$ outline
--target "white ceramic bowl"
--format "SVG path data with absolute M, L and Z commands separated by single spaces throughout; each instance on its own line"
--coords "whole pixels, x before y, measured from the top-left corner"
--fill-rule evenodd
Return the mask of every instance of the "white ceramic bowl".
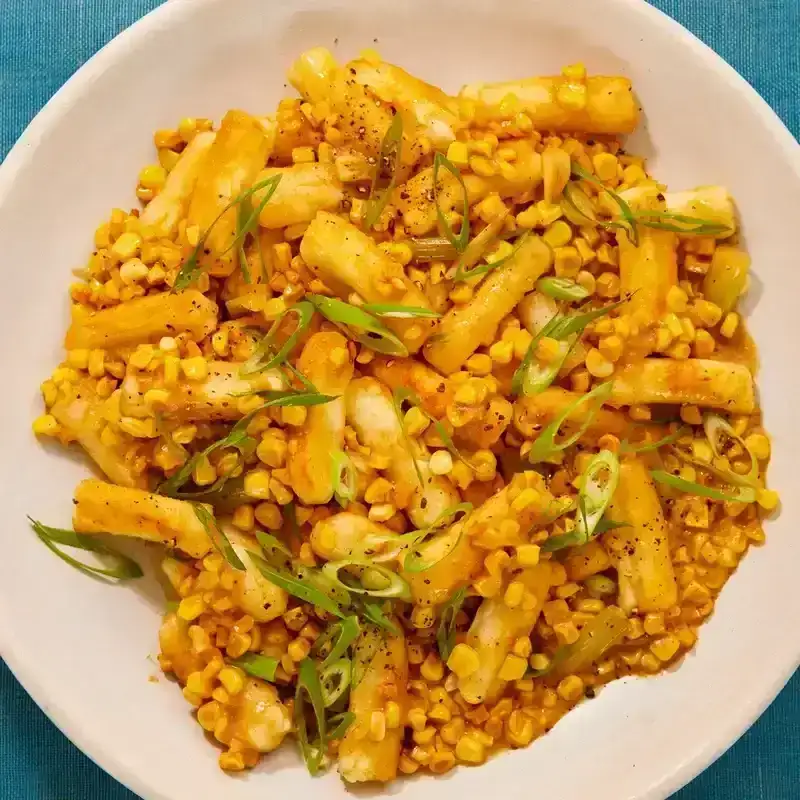
M 775 438 L 770 480 L 783 498 L 782 515 L 768 526 L 768 545 L 750 555 L 726 588 L 696 650 L 678 669 L 655 679 L 618 681 L 574 712 L 532 747 L 496 758 L 479 769 L 458 769 L 442 781 L 429 778 L 396 784 L 387 791 L 412 799 L 503 796 L 507 800 L 535 794 L 555 800 L 638 800 L 663 798 L 684 784 L 735 740 L 775 696 L 800 661 L 798 570 L 800 566 L 797 399 L 800 395 L 795 343 L 800 340 L 800 283 L 795 244 L 800 195 L 800 148 L 766 105 L 740 77 L 681 27 L 639 0 L 506 0 L 502 3 L 477 0 L 281 0 L 173 0 L 127 31 L 81 69 L 37 117 L 0 170 L 0 322 L 5 390 L 2 418 L 4 520 L 0 566 L 0 642 L 3 656 L 39 705 L 72 740 L 110 773 L 148 800 L 260 799 L 267 795 L 345 797 L 335 773 L 312 784 L 289 745 L 242 779 L 225 777 L 175 684 L 147 680 L 158 671 L 152 658 L 163 599 L 154 580 L 128 590 L 91 581 L 52 556 L 26 528 L 26 513 L 54 524 L 69 524 L 72 490 L 87 468 L 35 442 L 29 422 L 41 409 L 37 386 L 57 362 L 67 319 L 70 269 L 84 263 L 94 228 L 113 206 L 131 206 L 137 169 L 152 159 L 151 132 L 188 115 L 218 117 L 230 107 L 270 111 L 285 89 L 285 69 L 300 50 L 323 43 L 344 57 L 374 43 L 385 57 L 452 91 L 463 83 L 556 71 L 564 64 L 583 59 L 592 72 L 623 73 L 632 78 L 645 112 L 645 125 L 629 144 L 632 151 L 649 155 L 656 174 L 676 189 L 704 183 L 725 183 L 737 198 L 755 272 L 748 319 L 762 354 L 760 383 L 767 424 Z

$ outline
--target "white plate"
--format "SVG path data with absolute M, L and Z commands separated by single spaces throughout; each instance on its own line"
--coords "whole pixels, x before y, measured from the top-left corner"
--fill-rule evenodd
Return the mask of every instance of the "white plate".
M 335 773 L 312 783 L 289 746 L 242 779 L 225 777 L 176 685 L 148 680 L 158 669 L 146 656 L 157 651 L 156 633 L 163 600 L 154 581 L 132 589 L 105 586 L 83 576 L 52 556 L 26 527 L 25 514 L 68 525 L 73 488 L 87 468 L 40 446 L 30 433 L 30 420 L 41 410 L 37 386 L 56 364 L 67 319 L 70 269 L 84 264 L 94 228 L 114 205 L 131 207 L 137 170 L 153 159 L 151 132 L 188 115 L 218 117 L 231 106 L 267 112 L 284 92 L 286 67 L 301 50 L 323 43 L 345 58 L 376 42 L 383 56 L 453 91 L 463 83 L 551 72 L 580 59 L 593 71 L 630 75 L 645 110 L 645 124 L 629 148 L 652 157 L 656 173 L 676 188 L 720 182 L 737 197 L 756 277 L 749 301 L 750 325 L 763 355 L 760 383 L 768 427 L 775 436 L 770 481 L 783 497 L 783 513 L 768 526 L 768 546 L 751 554 L 726 589 L 696 651 L 678 669 L 656 679 L 617 682 L 574 712 L 531 748 L 498 757 L 479 769 L 457 769 L 444 780 L 424 779 L 398 783 L 388 790 L 411 800 L 501 795 L 507 800 L 535 795 L 554 800 L 638 800 L 662 798 L 683 785 L 734 741 L 774 697 L 800 661 L 798 571 L 800 567 L 800 494 L 797 481 L 799 371 L 796 364 L 800 325 L 796 237 L 800 202 L 800 148 L 762 100 L 725 64 L 678 25 L 639 0 L 486 0 L 321 0 L 173 0 L 127 31 L 81 69 L 36 118 L 0 170 L 0 316 L 4 394 L 2 419 L 3 557 L 0 561 L 0 642 L 3 656 L 39 705 L 73 741 L 113 775 L 148 800 L 260 799 L 267 796 L 345 797 Z

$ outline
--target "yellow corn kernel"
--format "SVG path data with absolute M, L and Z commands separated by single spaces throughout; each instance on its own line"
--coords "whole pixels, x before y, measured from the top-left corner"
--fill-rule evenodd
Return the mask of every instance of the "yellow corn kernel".
M 779 501 L 779 494 L 773 490 L 766 489 L 762 489 L 758 491 L 757 499 L 758 505 L 768 511 L 774 510 L 777 506 Z
M 224 687 L 227 692 L 231 695 L 239 694 L 244 687 L 244 679 L 242 671 L 235 667 L 227 666 L 221 669 L 217 677 Z
M 744 441 L 747 448 L 757 460 L 765 460 L 769 458 L 771 450 L 770 442 L 768 437 L 762 434 L 755 433 L 747 436 Z
M 459 643 L 454 648 L 447 662 L 448 668 L 460 678 L 465 678 L 474 673 L 480 665 L 480 661 L 476 652 L 472 647 L 464 643 Z
M 695 301 L 694 308 L 695 314 L 706 327 L 713 327 L 718 324 L 722 317 L 722 309 L 716 303 L 703 299 Z
M 430 424 L 430 420 L 419 407 L 413 406 L 404 414 L 404 424 L 407 434 L 411 437 L 417 437 L 427 429 Z
M 540 557 L 540 546 L 533 544 L 518 545 L 515 549 L 515 554 L 518 566 L 529 567 L 538 565 Z
M 529 636 L 521 636 L 514 643 L 512 650 L 514 654 L 526 660 L 531 656 L 532 648 L 531 642 Z
M 482 742 L 478 741 L 474 735 L 468 734 L 460 738 L 456 745 L 455 753 L 459 761 L 472 764 L 479 764 L 486 760 L 486 749 Z
M 431 456 L 429 462 L 429 467 L 432 473 L 436 475 L 445 475 L 451 473 L 453 466 L 453 462 L 451 454 L 446 450 L 436 450 Z
M 100 378 L 104 376 L 105 372 L 105 351 L 101 349 L 94 349 L 89 352 L 87 363 L 87 367 L 90 377 Z
M 598 179 L 604 182 L 608 182 L 616 179 L 617 175 L 618 160 L 617 157 L 609 153 L 599 153 L 592 158 L 592 164 L 596 175 Z
M 611 298 L 619 296 L 620 290 L 620 280 L 619 276 L 611 272 L 603 272 L 596 280 L 596 293 L 600 296 L 606 298 Z
M 444 676 L 444 666 L 439 658 L 431 652 L 425 659 L 420 667 L 420 673 L 425 680 L 433 683 L 441 681 Z
M 44 414 L 35 419 L 32 425 L 33 432 L 37 435 L 55 436 L 59 433 L 60 427 L 55 417 L 49 414 Z
M 498 673 L 498 679 L 508 681 L 515 681 L 521 679 L 525 673 L 527 668 L 527 660 L 518 656 L 510 653 L 506 657 Z
M 281 409 L 281 416 L 284 423 L 293 427 L 301 427 L 305 422 L 307 414 L 307 407 L 295 406 L 293 407 L 285 407 Z
M 139 252 L 142 242 L 142 238 L 138 233 L 132 232 L 125 232 L 120 235 L 111 247 L 111 251 L 120 261 L 126 261 L 135 257 Z
M 559 696 L 567 702 L 573 702 L 583 695 L 584 687 L 584 682 L 580 677 L 573 675 L 566 677 L 559 682 L 556 690 Z
M 612 361 L 608 360 L 604 354 L 598 348 L 591 348 L 586 355 L 585 360 L 586 368 L 591 375 L 598 378 L 604 378 L 608 377 L 613 373 L 614 365 Z
M 474 155 L 469 158 L 469 166 L 473 173 L 481 177 L 492 177 L 497 174 L 497 168 L 494 162 L 485 156 L 479 155 Z
M 716 347 L 716 343 L 712 335 L 704 329 L 696 330 L 693 345 L 694 353 L 697 358 L 708 358 L 713 354 Z
M 246 495 L 255 499 L 268 500 L 270 497 L 270 477 L 267 471 L 260 469 L 255 469 L 250 471 L 245 475 L 243 488 Z
M 543 234 L 541 238 L 554 248 L 564 247 L 569 243 L 572 238 L 572 230 L 567 222 L 561 220 L 557 220 L 551 224 Z
M 143 419 L 139 419 L 132 417 L 121 417 L 119 421 L 119 428 L 126 433 L 136 438 L 149 439 L 159 436 L 154 418 Z
M 144 188 L 158 191 L 162 189 L 166 181 L 167 173 L 163 166 L 154 164 L 144 167 L 139 174 L 139 184 Z
M 469 165 L 469 152 L 466 144 L 462 142 L 453 142 L 448 146 L 447 157 L 456 167 L 465 168 Z
M 525 589 L 524 584 L 519 581 L 512 581 L 507 588 L 503 598 L 504 604 L 510 608 L 514 608 L 520 605 L 522 601 Z
M 679 314 L 684 313 L 688 307 L 688 296 L 685 290 L 673 284 L 669 289 L 666 296 L 666 304 L 669 311 Z
M 208 376 L 208 364 L 203 356 L 196 356 L 194 357 L 181 359 L 180 364 L 184 375 L 190 380 L 200 381 L 205 380 Z
M 222 709 L 219 703 L 215 701 L 211 701 L 202 705 L 197 711 L 197 719 L 201 726 L 208 732 L 213 732 L 217 722 L 222 715 Z
M 198 618 L 205 610 L 205 603 L 203 599 L 200 595 L 191 595 L 182 599 L 179 604 L 177 611 L 177 616 L 186 621 L 192 621 Z
M 643 181 L 647 180 L 647 176 L 642 167 L 636 164 L 631 164 L 623 169 L 623 182 L 629 186 L 634 186 Z
M 581 268 L 583 261 L 576 247 L 570 246 L 563 246 L 554 248 L 554 269 L 556 276 L 560 277 L 573 278 L 577 277 Z M 594 279 L 592 275 L 592 284 L 594 290 Z
M 563 83 L 558 88 L 556 92 L 556 100 L 562 107 L 573 110 L 579 111 L 585 108 L 588 100 L 588 92 L 585 84 L 571 83 Z
M 522 490 L 511 502 L 511 511 L 520 512 L 540 501 L 539 493 L 533 487 L 529 487 Z
M 726 338 L 732 338 L 737 330 L 739 323 L 739 315 L 734 312 L 729 312 L 725 317 L 720 327 L 720 334 Z
M 427 718 L 425 712 L 419 708 L 411 708 L 407 715 L 408 723 L 412 730 L 417 733 L 421 732 L 425 729 L 427 722 Z
M 649 648 L 652 654 L 662 662 L 669 662 L 676 654 L 680 648 L 680 641 L 674 634 L 669 634 L 654 641 Z
M 609 361 L 616 362 L 622 355 L 624 348 L 623 340 L 618 335 L 610 335 L 601 338 L 598 347 L 600 351 Z
M 263 436 L 256 449 L 256 454 L 260 461 L 272 468 L 280 468 L 285 464 L 288 445 L 285 441 L 268 433 Z
M 489 355 L 493 363 L 500 365 L 504 365 L 510 363 L 514 355 L 514 343 L 511 341 L 501 341 L 493 343 L 489 349 Z

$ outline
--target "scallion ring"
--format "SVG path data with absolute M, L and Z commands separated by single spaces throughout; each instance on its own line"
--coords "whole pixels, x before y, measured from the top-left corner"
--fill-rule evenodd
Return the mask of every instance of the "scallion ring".
M 375 225 L 387 204 L 396 185 L 398 170 L 401 163 L 402 151 L 403 127 L 402 115 L 396 112 L 382 140 L 381 146 L 363 219 L 364 228 L 367 232 Z
M 539 279 L 536 283 L 536 289 L 542 293 L 554 299 L 559 300 L 574 302 L 583 300 L 589 296 L 588 290 L 574 281 L 566 278 L 550 277 Z
M 422 307 L 407 306 L 402 304 L 378 303 L 369 303 L 359 307 L 364 311 L 379 317 L 399 319 L 424 318 L 435 319 L 441 318 L 441 314 L 433 310 Z
M 442 605 L 440 612 L 440 619 L 436 635 L 437 643 L 441 659 L 446 663 L 455 646 L 456 626 L 456 619 L 466 597 L 466 588 L 462 587 L 455 591 L 451 597 Z
M 295 726 L 302 756 L 310 773 L 314 775 L 319 772 L 326 749 L 328 740 L 324 697 L 320 680 L 315 663 L 310 659 L 306 658 L 299 663 L 294 708 Z M 317 740 L 313 741 L 309 738 L 305 710 L 305 697 L 310 701 L 316 721 L 317 735 Z
M 322 573 L 333 582 L 341 586 L 347 591 L 372 597 L 400 599 L 410 601 L 411 597 L 410 587 L 404 579 L 396 573 L 381 565 L 366 559 L 351 559 L 327 562 L 322 568 Z M 350 568 L 357 568 L 360 572 L 360 578 L 346 572 L 351 579 L 348 583 L 342 580 L 341 572 Z
M 284 310 L 273 322 L 269 330 L 258 344 L 253 355 L 239 368 L 239 376 L 247 377 L 264 372 L 286 362 L 289 356 L 301 337 L 307 331 L 316 309 L 310 302 L 302 301 Z M 281 324 L 289 314 L 296 314 L 298 318 L 296 328 L 276 353 L 274 351 L 274 342 Z
M 192 503 L 193 509 L 196 516 L 206 530 L 211 541 L 230 566 L 239 571 L 245 571 L 246 567 L 235 551 L 227 537 L 218 524 L 213 514 L 204 506 L 198 503 Z
M 352 671 L 352 665 L 350 659 L 342 658 L 331 663 L 326 667 L 321 669 L 320 676 L 320 682 L 324 706 L 328 708 L 334 705 L 339 699 L 343 697 L 350 687 Z
M 469 220 L 469 196 L 462 175 L 456 166 L 440 152 L 436 152 L 434 157 L 432 178 L 435 208 L 440 227 L 445 236 L 449 240 L 459 253 L 465 250 L 469 242 L 470 225 Z M 439 172 L 443 167 L 456 178 L 461 188 L 463 197 L 463 206 L 461 226 L 460 232 L 456 235 L 441 208 L 439 198 Z
M 725 451 L 725 439 L 737 443 L 750 458 L 750 468 L 745 475 L 740 475 L 732 470 L 725 472 L 726 478 L 732 483 L 739 485 L 756 486 L 759 473 L 758 460 L 744 440 L 722 416 L 712 413 L 706 413 L 703 418 L 703 428 L 715 457 L 720 458 L 727 457 Z
M 274 681 L 279 663 L 278 659 L 271 657 L 255 653 L 247 653 L 238 658 L 227 660 L 230 665 L 238 667 L 251 676 L 270 682 Z
M 332 484 L 334 488 L 334 498 L 344 510 L 356 499 L 358 487 L 358 476 L 352 460 L 344 451 L 339 450 L 332 454 L 331 462 L 332 478 Z
M 461 540 L 464 532 L 463 523 L 463 517 L 472 512 L 473 508 L 471 503 L 464 502 L 445 510 L 426 528 L 406 534 L 411 539 L 412 543 L 406 552 L 403 562 L 404 571 L 410 573 L 417 573 L 427 571 L 449 555 L 457 547 Z M 461 526 L 458 531 L 451 531 L 444 533 L 434 541 L 427 541 L 428 547 L 424 549 L 434 553 L 425 552 L 423 548 L 429 536 L 435 535 L 443 523 L 452 520 L 449 524 L 454 524 L 456 515 L 461 515 Z
M 323 669 L 344 656 L 358 637 L 361 630 L 357 616 L 351 615 L 328 626 L 315 641 L 310 654 L 315 657 L 321 654 L 327 645 L 331 644 L 330 650 L 325 655 L 321 665 Z

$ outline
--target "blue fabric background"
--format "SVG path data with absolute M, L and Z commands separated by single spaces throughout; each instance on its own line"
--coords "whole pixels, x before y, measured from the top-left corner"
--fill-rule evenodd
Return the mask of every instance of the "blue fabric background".
M 159 4 L 160 0 L 3 0 L 0 16 L 0 156 L 4 156 L 32 117 L 57 89 L 92 54 L 119 31 Z M 800 0 L 653 0 L 653 4 L 680 21 L 724 57 L 764 96 L 796 136 L 800 136 Z M 23 691 L 4 664 L 0 663 L 0 800 L 135 800 L 134 796 L 105 774 L 58 732 Z M 800 672 L 755 726 L 721 759 L 672 800 L 798 800 L 800 796 Z

